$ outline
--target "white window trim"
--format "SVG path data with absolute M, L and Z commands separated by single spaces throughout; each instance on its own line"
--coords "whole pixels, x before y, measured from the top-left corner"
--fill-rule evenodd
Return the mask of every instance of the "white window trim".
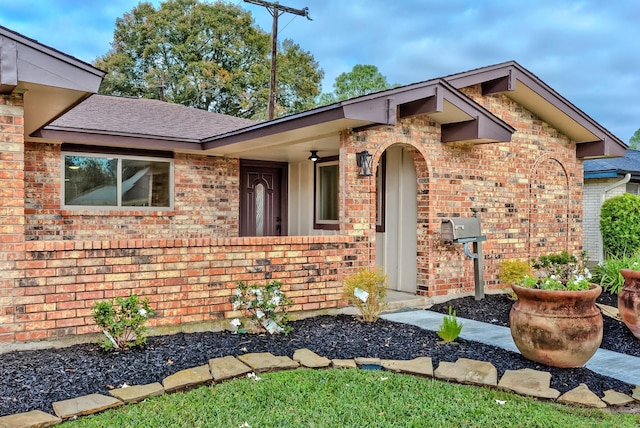
M 140 156 L 125 155 L 101 153 L 87 152 L 61 151 L 61 157 L 60 180 L 61 184 L 60 189 L 60 193 L 61 209 L 70 210 L 119 211 L 172 211 L 174 208 L 174 196 L 175 192 L 174 183 L 174 160 L 171 158 Z M 111 158 L 118 160 L 116 185 L 117 205 L 110 206 L 106 205 L 67 205 L 65 202 L 66 186 L 65 169 L 65 157 L 68 156 Z M 123 160 L 140 160 L 169 163 L 169 207 L 151 206 L 121 206 L 122 176 L 122 170 L 121 166 Z

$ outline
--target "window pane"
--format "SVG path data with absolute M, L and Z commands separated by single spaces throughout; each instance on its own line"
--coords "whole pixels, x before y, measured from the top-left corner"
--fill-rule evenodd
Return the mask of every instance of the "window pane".
M 338 165 L 330 165 L 326 166 L 319 166 L 318 169 L 319 190 L 318 207 L 318 220 L 338 220 L 338 187 L 339 169 Z
M 169 179 L 170 163 L 145 160 L 127 159 L 122 159 L 122 206 L 144 206 L 167 207 L 170 205 L 169 191 Z
M 94 206 L 117 206 L 117 188 L 116 184 L 117 176 L 117 159 L 102 157 L 76 156 L 65 156 L 65 205 Z

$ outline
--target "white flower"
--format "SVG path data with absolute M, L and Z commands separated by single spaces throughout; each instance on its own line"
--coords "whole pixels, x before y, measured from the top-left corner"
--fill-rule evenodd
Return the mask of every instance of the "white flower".
M 237 328 L 238 327 L 243 323 L 237 318 L 236 318 L 231 321 L 230 322 L 231 325 Z
M 264 317 L 265 315 L 263 311 L 259 310 L 257 310 L 255 314 L 258 319 L 260 319 Z
M 237 300 L 233 302 L 233 309 L 235 310 L 239 309 L 242 305 L 243 304 L 242 301 L 238 300 Z
M 250 428 L 250 425 L 246 422 L 242 423 L 244 424 L 239 425 L 239 428 Z
M 256 375 L 256 374 L 252 372 L 247 374 L 247 378 L 251 379 L 255 381 L 259 381 L 262 379 Z
M 507 402 L 506 401 L 500 400 L 495 399 L 497 400 L 495 400 L 498 405 L 503 405 Z
M 274 295 L 270 301 L 269 303 L 275 306 L 278 306 L 280 303 L 281 299 L 280 295 Z
M 236 295 L 237 296 L 241 296 L 242 294 L 242 290 L 241 292 L 240 288 L 237 288 L 235 293 Z
M 147 311 L 143 308 L 139 308 L 138 312 L 140 316 L 146 317 L 147 315 Z

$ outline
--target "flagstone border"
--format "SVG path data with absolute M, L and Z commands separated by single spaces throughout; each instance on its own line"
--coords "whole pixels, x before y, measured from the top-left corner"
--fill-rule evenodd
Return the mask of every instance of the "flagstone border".
M 609 389 L 604 399 L 600 399 L 583 384 L 562 395 L 556 390 L 550 388 L 551 376 L 548 372 L 529 369 L 507 370 L 500 380 L 497 379 L 497 371 L 491 363 L 461 358 L 454 363 L 442 361 L 435 371 L 430 357 L 419 357 L 412 360 L 382 360 L 378 358 L 361 357 L 350 360 L 329 360 L 305 348 L 295 351 L 293 360 L 286 356 L 275 356 L 269 353 L 250 353 L 235 357 L 231 356 L 210 359 L 208 364 L 179 371 L 165 378 L 162 383 L 154 383 L 146 385 L 125 386 L 109 391 L 110 396 L 92 394 L 53 403 L 53 408 L 56 416 L 40 411 L 33 411 L 0 417 L 0 428 L 37 428 L 54 426 L 66 420 L 95 413 L 125 404 L 141 402 L 147 398 L 173 392 L 186 390 L 207 384 L 213 384 L 232 379 L 261 373 L 302 368 L 308 369 L 345 368 L 376 369 L 427 377 L 433 377 L 440 380 L 497 388 L 518 394 L 578 406 L 600 408 L 640 403 L 640 386 L 635 387 L 632 397 Z

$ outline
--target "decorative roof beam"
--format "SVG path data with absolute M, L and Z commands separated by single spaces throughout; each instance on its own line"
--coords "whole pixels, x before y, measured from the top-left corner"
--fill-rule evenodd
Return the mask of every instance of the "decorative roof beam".
M 492 80 L 485 82 L 481 82 L 482 93 L 484 96 L 503 92 L 510 91 L 514 90 L 516 85 L 515 78 L 510 69 L 508 75 Z
M 509 129 L 496 124 L 482 117 L 476 117 L 475 119 L 463 122 L 451 123 L 441 125 L 441 140 L 443 143 L 467 141 L 473 141 L 477 143 L 487 143 L 499 141 L 506 142 L 510 141 L 512 133 Z
M 601 140 L 587 143 L 576 144 L 576 157 L 580 159 L 602 157 L 624 157 L 626 153 L 626 149 L 617 144 L 612 141 L 605 140 Z
M 409 102 L 399 106 L 399 114 L 400 118 L 403 118 L 443 111 L 443 100 L 442 96 L 435 95 L 430 97 Z

